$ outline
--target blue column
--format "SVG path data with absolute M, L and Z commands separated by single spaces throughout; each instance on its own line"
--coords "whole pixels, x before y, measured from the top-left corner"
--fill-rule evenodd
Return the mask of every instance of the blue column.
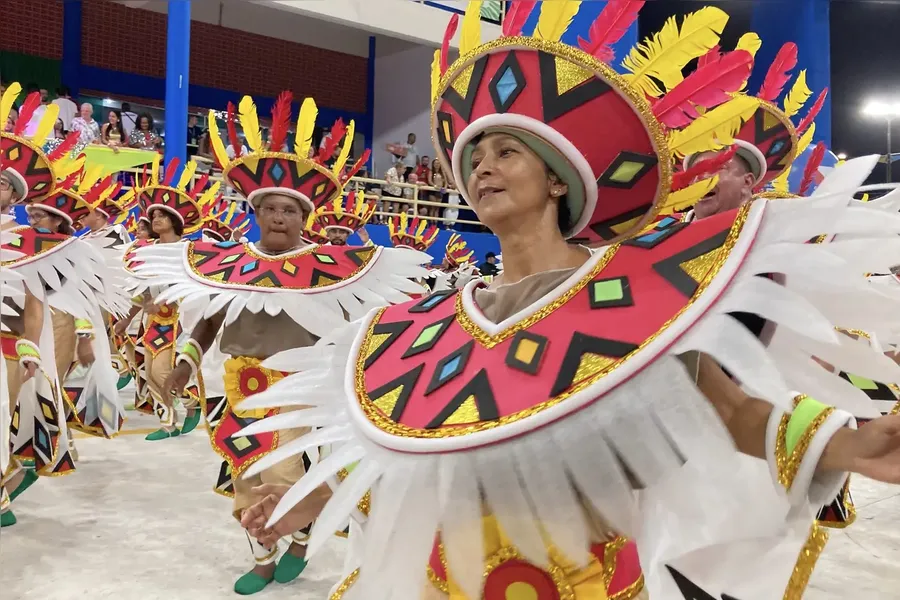
M 168 0 L 168 7 L 166 77 L 165 116 L 165 159 L 166 165 L 173 158 L 178 157 L 183 165 L 186 159 L 187 123 L 189 78 L 190 33 L 191 21 L 191 0 Z
M 77 98 L 79 90 L 82 40 L 82 0 L 70 0 L 63 3 L 63 49 L 61 65 L 61 83 L 70 89 L 71 96 Z
M 367 166 L 370 177 L 373 176 L 374 168 L 374 104 L 375 90 L 376 58 L 376 36 L 370 36 L 369 40 L 367 70 L 367 91 L 366 110 L 367 118 L 364 131 L 367 146 L 373 148 Z
M 823 88 L 830 87 L 830 0 L 781 0 L 753 3 L 752 29 L 760 35 L 763 45 L 756 57 L 756 65 L 748 89 L 754 93 L 763 82 L 768 67 L 783 44 L 790 41 L 796 43 L 799 49 L 799 61 L 792 80 L 785 87 L 786 94 L 800 69 L 807 69 L 807 81 L 814 94 L 799 115 L 803 116 Z M 830 96 L 816 120 L 815 141 L 822 141 L 831 146 L 831 104 Z

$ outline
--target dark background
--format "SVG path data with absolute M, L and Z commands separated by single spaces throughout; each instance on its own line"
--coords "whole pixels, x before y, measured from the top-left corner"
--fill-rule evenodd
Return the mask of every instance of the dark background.
M 831 149 L 836 153 L 844 152 L 851 156 L 886 152 L 886 124 L 884 120 L 873 120 L 860 114 L 867 99 L 875 97 L 900 103 L 900 0 L 832 0 L 830 17 L 831 31 L 831 66 L 832 134 Z M 752 6 L 761 1 L 788 2 L 792 0 L 651 0 L 644 6 L 639 23 L 640 37 L 644 38 L 659 30 L 668 17 L 687 13 L 709 5 L 719 6 L 731 16 L 722 37 L 722 48 L 731 49 L 744 32 L 751 31 Z M 894 154 L 900 152 L 900 120 L 895 120 L 892 129 Z M 873 174 L 873 180 L 884 181 L 884 166 L 879 166 Z M 900 181 L 900 161 L 893 164 L 893 181 Z M 802 68 L 802 59 L 797 68 Z

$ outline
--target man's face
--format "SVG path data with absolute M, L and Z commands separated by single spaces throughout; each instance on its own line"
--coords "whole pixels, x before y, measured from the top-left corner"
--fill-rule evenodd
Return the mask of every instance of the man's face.
M 44 89 L 40 89 L 40 94 L 42 103 L 47 103 L 49 95 L 48 90 Z
M 492 255 L 486 257 L 486 261 L 490 264 L 495 264 L 496 262 L 496 257 Z
M 80 115 L 83 119 L 87 121 L 91 120 L 93 111 L 92 105 L 88 103 L 83 103 L 80 108 Z
M 85 225 L 89 227 L 92 232 L 98 231 L 107 225 L 107 218 L 105 214 L 98 210 L 92 210 L 84 220 Z
M 415 134 L 411 133 L 408 136 L 408 143 L 411 144 L 415 144 L 417 139 Z
M 754 183 L 754 177 L 743 160 L 735 156 L 721 168 L 718 174 L 718 182 L 714 189 L 696 204 L 694 211 L 695 218 L 702 219 L 737 208 L 752 198 L 752 190 Z M 714 157 L 718 153 L 712 152 L 699 154 L 695 161 L 696 162 Z
M 346 245 L 349 236 L 349 232 L 342 229 L 332 228 L 327 231 L 327 235 L 329 240 L 332 245 Z
M 300 244 L 300 240 L 307 213 L 298 200 L 290 196 L 277 193 L 266 194 L 258 205 L 257 214 L 257 221 L 260 228 L 260 241 L 267 251 L 280 252 L 289 250 Z
M 197 117 L 192 115 L 191 115 L 188 120 L 188 126 L 191 127 L 195 127 L 197 124 Z
M 11 180 L 6 174 L 0 175 L 0 210 L 6 211 L 16 198 L 16 192 Z

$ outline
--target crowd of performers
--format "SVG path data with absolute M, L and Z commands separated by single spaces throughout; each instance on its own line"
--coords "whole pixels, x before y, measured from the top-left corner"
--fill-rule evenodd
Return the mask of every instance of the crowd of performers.
M 463 237 L 452 234 L 439 268 L 428 267 L 438 228 L 422 219 L 399 215 L 388 224 L 394 248 L 346 243 L 375 212 L 374 199 L 343 189 L 368 157 L 348 165 L 355 124 L 336 123 L 323 149 L 310 153 L 318 109 L 308 97 L 292 125 L 292 95 L 284 92 L 273 107 L 269 144 L 263 143 L 252 98 L 228 112 L 229 136 L 240 121 L 249 151 L 228 156 L 211 112 L 210 138 L 227 184 L 250 203 L 260 230 L 257 242 L 245 238 L 250 221 L 189 165 L 155 166 L 126 191 L 71 152 L 74 138 L 45 153 L 42 144 L 56 119 L 49 107 L 31 139 L 20 129 L 2 135 L 0 166 L 2 333 L 0 448 L 2 526 L 14 525 L 15 498 L 41 477 L 72 473 L 77 463 L 72 431 L 113 439 L 126 419 L 118 389 L 133 378 L 136 409 L 156 416 L 160 427 L 145 439 L 158 442 L 190 433 L 203 423 L 222 465 L 210 478 L 249 540 L 253 567 L 233 585 L 241 596 L 294 580 L 332 535 L 348 537 L 345 573 L 330 599 L 572 600 L 801 598 L 831 528 L 852 525 L 851 473 L 900 484 L 900 376 L 895 345 L 900 339 L 900 286 L 892 269 L 900 263 L 900 193 L 857 199 L 878 157 L 856 158 L 825 173 L 823 145 L 815 145 L 796 190 L 788 184 L 793 161 L 810 148 L 825 89 L 813 101 L 793 43 L 782 47 L 772 65 L 753 65 L 762 40 L 748 32 L 730 52 L 718 45 L 728 14 L 706 7 L 679 19 L 623 58 L 624 75 L 611 68 L 615 45 L 644 2 L 611 0 L 578 48 L 559 42 L 581 2 L 512 3 L 499 39 L 482 43 L 477 3 L 447 28 L 448 41 L 460 30 L 460 58 L 436 50 L 431 80 L 433 137 L 439 157 L 478 216 L 498 236 L 504 260 L 500 275 L 481 278 Z M 16 202 L 27 206 L 29 226 L 17 226 L 6 213 Z M 0 103 L 1 121 L 21 89 L 12 84 Z M 767 71 L 761 90 L 746 90 L 753 68 Z M 18 123 L 27 123 L 37 100 L 26 98 Z M 532 36 L 521 31 L 532 10 L 540 12 Z

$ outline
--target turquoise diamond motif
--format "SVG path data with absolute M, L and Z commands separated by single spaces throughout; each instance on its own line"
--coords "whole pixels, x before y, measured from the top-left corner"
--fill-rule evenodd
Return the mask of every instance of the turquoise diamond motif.
M 506 68 L 500 78 L 497 82 L 496 89 L 498 97 L 503 104 L 505 104 L 509 98 L 517 89 L 519 84 L 515 75 L 511 67 L 506 67 Z
M 241 268 L 241 275 L 246 274 L 255 270 L 258 266 L 258 261 L 255 260 L 246 264 Z
M 284 170 L 279 163 L 276 162 L 270 169 L 270 174 L 277 183 L 283 178 L 284 174 Z
M 446 363 L 441 370 L 439 378 L 442 381 L 446 379 L 451 375 L 454 374 L 458 367 L 462 357 L 458 355 L 451 360 Z

